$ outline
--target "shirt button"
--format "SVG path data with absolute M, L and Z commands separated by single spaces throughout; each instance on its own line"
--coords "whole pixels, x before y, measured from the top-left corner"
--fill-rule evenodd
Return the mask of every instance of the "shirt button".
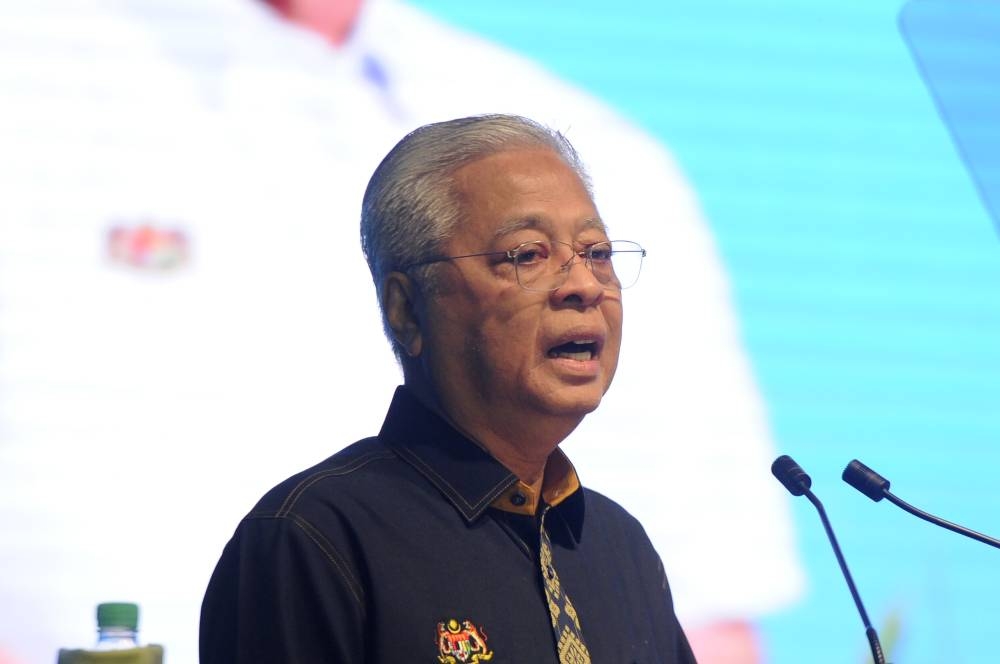
M 510 498 L 510 502 L 514 505 L 519 507 L 524 505 L 526 502 L 526 498 L 523 494 L 519 493 L 514 493 Z

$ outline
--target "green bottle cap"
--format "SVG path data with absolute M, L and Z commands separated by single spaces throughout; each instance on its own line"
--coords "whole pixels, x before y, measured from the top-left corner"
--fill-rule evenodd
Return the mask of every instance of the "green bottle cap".
M 137 604 L 133 603 L 102 603 L 97 606 L 97 621 L 99 629 L 110 627 L 124 627 L 136 632 L 138 624 L 138 618 L 139 608 Z

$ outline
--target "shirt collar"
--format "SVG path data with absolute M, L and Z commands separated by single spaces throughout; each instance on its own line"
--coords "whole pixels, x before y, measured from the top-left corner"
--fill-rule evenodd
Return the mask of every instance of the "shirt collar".
M 439 490 L 471 524 L 490 507 L 516 513 L 535 514 L 541 500 L 559 509 L 576 539 L 582 527 L 583 511 L 583 495 L 577 474 L 565 454 L 557 448 L 549 458 L 541 492 L 535 492 L 480 446 L 467 438 L 437 414 L 427 408 L 404 386 L 399 386 L 395 393 L 379 437 Z M 524 502 L 515 497 L 519 493 L 523 496 Z
M 493 507 L 509 512 L 534 516 L 542 503 L 555 507 L 580 488 L 579 480 L 574 468 L 566 455 L 558 447 L 550 456 L 546 465 L 542 486 L 540 491 L 520 480 L 509 488 L 492 503 Z

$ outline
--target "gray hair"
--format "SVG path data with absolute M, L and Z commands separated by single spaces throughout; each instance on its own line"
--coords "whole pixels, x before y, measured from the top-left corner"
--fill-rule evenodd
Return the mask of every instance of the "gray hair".
M 453 177 L 460 168 L 472 162 L 510 149 L 539 147 L 552 150 L 579 176 L 589 194 L 593 195 L 589 177 L 576 151 L 563 134 L 525 117 L 495 114 L 462 118 L 423 126 L 406 135 L 385 157 L 372 175 L 364 195 L 361 218 L 361 244 L 375 284 L 385 331 L 397 356 L 402 360 L 403 354 L 390 329 L 382 303 L 382 290 L 385 277 L 392 271 L 402 271 L 416 263 L 436 257 L 460 223 L 463 211 Z M 409 269 L 411 276 L 423 281 L 424 289 L 433 291 L 432 265 Z

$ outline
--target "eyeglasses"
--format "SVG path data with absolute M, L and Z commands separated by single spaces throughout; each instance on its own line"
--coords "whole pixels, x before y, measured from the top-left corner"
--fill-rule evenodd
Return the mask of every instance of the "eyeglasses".
M 527 291 L 550 292 L 558 289 L 567 281 L 571 267 L 578 256 L 602 285 L 609 290 L 619 290 L 631 287 L 638 279 L 646 252 L 639 244 L 629 241 L 604 241 L 589 245 L 578 251 L 571 244 L 559 241 L 536 240 L 523 243 L 507 251 L 487 252 L 435 258 L 409 264 L 404 269 L 448 261 L 474 257 L 504 255 L 514 266 L 516 280 L 520 287 Z

